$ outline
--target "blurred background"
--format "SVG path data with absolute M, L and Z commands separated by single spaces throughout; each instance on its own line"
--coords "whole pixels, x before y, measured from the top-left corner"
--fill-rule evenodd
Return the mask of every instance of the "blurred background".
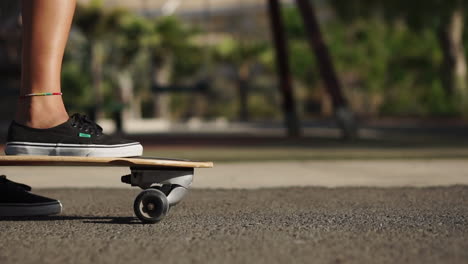
M 27 183 L 42 195 L 61 199 L 65 210 L 61 216 L 20 220 L 0 220 L 0 259 L 2 263 L 52 263 L 81 262 L 102 263 L 141 262 L 164 257 L 165 263 L 288 263 L 363 263 L 441 263 L 468 263 L 468 87 L 466 53 L 468 46 L 468 0 L 117 0 L 79 0 L 63 64 L 62 78 L 63 96 L 69 113 L 84 113 L 96 120 L 107 133 L 118 133 L 142 142 L 145 156 L 214 161 L 214 168 L 197 170 L 192 191 L 164 222 L 153 227 L 135 225 L 131 209 L 136 190 L 113 189 L 130 187 L 119 182 L 116 176 L 129 174 L 127 167 L 66 167 L 1 167 L 0 173 L 17 182 Z M 0 0 L 0 152 L 2 156 L 7 128 L 14 115 L 20 85 L 21 23 L 18 0 Z
M 100 0 L 79 0 L 63 64 L 62 81 L 65 102 L 70 113 L 77 112 L 85 113 L 100 123 L 108 133 L 121 133 L 141 141 L 145 147 L 145 155 L 221 161 L 337 159 L 455 158 L 468 157 L 467 144 L 468 88 L 465 50 L 468 44 L 464 1 L 338 0 L 303 0 L 289 1 L 267 0 Z M 14 114 L 20 84 L 21 24 L 18 1 L 2 1 L 0 13 L 0 140 L 4 143 L 6 130 Z

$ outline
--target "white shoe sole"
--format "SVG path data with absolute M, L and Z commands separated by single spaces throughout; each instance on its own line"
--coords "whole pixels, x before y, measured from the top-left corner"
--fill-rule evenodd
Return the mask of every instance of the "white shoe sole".
M 62 210 L 62 204 L 58 201 L 56 202 L 45 203 L 27 204 L 18 204 L 14 203 L 10 204 L 0 204 L 0 216 L 5 217 L 16 217 L 39 216 L 46 216 L 51 215 L 60 214 Z
M 135 143 L 112 145 L 89 145 L 52 143 L 15 142 L 9 142 L 6 144 L 5 153 L 7 155 L 35 155 L 58 156 L 74 156 L 97 157 L 125 157 L 142 156 L 143 152 L 143 148 L 141 144 Z

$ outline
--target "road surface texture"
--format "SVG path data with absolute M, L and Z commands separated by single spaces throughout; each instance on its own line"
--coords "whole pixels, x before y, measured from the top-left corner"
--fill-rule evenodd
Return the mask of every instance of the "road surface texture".
M 408 187 L 381 188 L 361 187 L 327 188 L 316 187 L 259 189 L 255 190 L 194 189 L 183 202 L 171 210 L 169 215 L 160 223 L 153 225 L 142 225 L 133 217 L 132 202 L 137 193 L 137 189 L 40 189 L 41 194 L 59 198 L 64 205 L 64 214 L 55 217 L 20 220 L 4 219 L 0 220 L 0 263 L 237 263 L 468 263 L 468 187 L 462 186 L 420 188 Z

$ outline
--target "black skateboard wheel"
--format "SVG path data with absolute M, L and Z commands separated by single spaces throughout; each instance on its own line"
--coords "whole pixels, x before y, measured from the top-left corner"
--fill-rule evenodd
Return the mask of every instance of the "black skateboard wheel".
M 165 194 L 159 190 L 155 189 L 148 189 L 141 192 L 136 198 L 134 204 L 134 211 L 136 216 L 144 223 L 155 223 L 161 221 L 165 216 L 169 210 L 169 203 Z

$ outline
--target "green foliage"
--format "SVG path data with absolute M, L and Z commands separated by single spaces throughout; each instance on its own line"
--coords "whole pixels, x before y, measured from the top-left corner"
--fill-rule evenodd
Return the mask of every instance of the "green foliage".
M 143 17 L 124 9 L 104 9 L 101 1 L 93 1 L 88 5 L 78 5 L 74 21 L 74 28 L 64 61 L 63 84 L 72 87 L 76 90 L 67 97 L 72 104 L 84 111 L 93 104 L 93 96 L 83 97 L 83 102 L 74 100 L 75 96 L 81 96 L 85 94 L 93 94 L 91 78 L 92 74 L 91 61 L 99 61 L 103 70 L 101 83 L 104 101 L 104 109 L 114 109 L 121 99 L 119 89 L 119 77 L 123 74 L 131 74 L 134 90 L 134 96 L 140 96 L 149 90 L 151 82 L 152 68 L 155 62 L 173 54 L 178 54 L 174 62 L 174 74 L 177 78 L 191 74 L 197 71 L 203 57 L 199 46 L 195 44 L 192 38 L 198 31 L 173 17 L 164 17 L 157 20 Z
M 240 38 L 226 33 L 216 45 L 206 42 L 205 32 L 175 17 L 146 18 L 122 9 L 107 10 L 102 8 L 102 1 L 94 0 L 87 6 L 79 5 L 75 16 L 73 33 L 64 60 L 62 82 L 66 91 L 64 97 L 68 106 L 77 110 L 89 108 L 92 104 L 93 96 L 90 63 L 94 45 L 102 46 L 103 82 L 104 98 L 107 104 L 115 106 L 118 99 L 118 76 L 129 73 L 132 77 L 135 96 L 143 99 L 143 111 L 146 117 L 151 115 L 152 106 L 150 88 L 154 65 L 170 58 L 173 63 L 172 83 L 183 83 L 203 76 L 210 81 L 210 90 L 203 95 L 204 117 L 222 116 L 235 120 L 238 110 L 238 80 L 244 69 L 248 69 L 249 93 L 249 111 L 254 119 L 275 119 L 280 117 L 273 46 L 268 39 Z M 443 55 L 438 40 L 438 28 L 444 23 L 453 8 L 466 5 L 465 1 L 419 0 L 412 1 L 392 0 L 325 0 L 318 11 L 323 32 L 347 96 L 354 108 L 364 114 L 436 116 L 457 115 L 457 109 L 440 80 L 442 59 Z M 294 80 L 302 90 L 297 93 L 300 105 L 308 98 L 313 97 L 321 86 L 321 77 L 300 16 L 296 8 L 285 5 L 283 16 L 288 40 L 291 70 Z M 176 94 L 172 96 L 171 110 L 175 118 L 184 118 L 189 115 L 193 105 L 192 94 Z M 468 41 L 468 33 L 463 37 Z M 368 108 L 369 101 L 374 105 Z
M 233 37 L 226 37 L 220 44 L 215 47 L 215 59 L 219 62 L 223 62 L 235 64 L 237 66 L 247 63 L 251 63 L 260 61 L 264 53 L 268 51 L 270 47 L 263 41 L 251 41 L 234 39 Z
M 175 17 L 170 16 L 168 17 L 164 17 L 155 21 L 155 32 L 160 36 L 161 40 L 160 44 L 154 48 L 154 52 L 155 56 L 166 55 L 170 54 L 174 59 L 174 71 L 173 78 L 174 80 L 195 74 L 200 70 L 200 66 L 203 65 L 205 56 L 203 49 L 200 45 L 196 43 L 195 38 L 199 32 L 196 28 L 190 26 L 184 23 Z
M 378 113 L 385 115 L 441 115 L 456 114 L 449 97 L 441 86 L 440 77 L 440 69 L 442 61 L 442 56 L 437 37 L 437 31 L 429 28 L 417 27 L 416 23 L 396 19 L 397 15 L 392 13 L 394 19 L 390 22 L 390 14 L 383 14 L 384 12 L 408 10 L 408 14 L 414 14 L 408 9 L 402 9 L 397 2 L 385 1 L 358 0 L 354 1 L 330 1 L 339 18 L 323 20 L 321 24 L 323 32 L 346 93 L 354 106 L 366 115 L 366 105 L 356 106 L 361 103 L 355 100 L 351 95 L 360 94 L 366 97 L 378 96 L 383 98 L 383 102 L 377 102 Z M 314 57 L 307 42 L 307 37 L 302 25 L 298 11 L 294 8 L 288 8 L 284 11 L 285 22 L 290 42 L 292 71 L 295 77 L 313 89 L 319 86 L 320 79 Z M 383 4 L 392 10 L 379 8 Z
M 441 23 L 445 23 L 451 12 L 456 8 L 464 8 L 468 6 L 468 2 L 461 0 L 415 0 L 411 1 L 403 0 L 349 0 L 345 1 L 339 0 L 330 0 L 329 2 L 341 19 L 347 21 L 351 21 L 357 18 L 368 18 L 376 15 L 382 17 L 391 22 L 402 19 L 413 29 L 417 30 L 430 28 L 431 29 L 437 28 Z
M 448 78 L 446 72 L 442 76 L 442 46 L 440 42 L 440 33 L 446 29 L 454 10 L 462 10 L 468 8 L 468 2 L 460 0 L 445 1 L 441 0 L 415 1 L 391 0 L 352 0 L 348 1 L 330 0 L 331 4 L 336 11 L 341 23 L 348 25 L 348 28 L 352 28 L 356 21 L 371 21 L 377 19 L 383 22 L 384 27 L 388 33 L 386 39 L 380 39 L 387 50 L 391 52 L 386 64 L 388 68 L 387 73 L 388 77 L 384 85 L 386 97 L 381 111 L 386 114 L 446 115 L 456 115 L 461 113 L 460 107 L 455 107 L 456 100 L 447 94 L 450 89 L 446 83 L 444 88 L 441 81 Z M 373 39 L 379 39 L 374 31 L 371 35 Z M 466 42 L 468 34 L 464 34 Z M 407 93 L 407 88 L 413 93 Z M 381 64 L 372 64 L 377 67 Z
M 88 108 L 90 105 L 92 93 L 91 84 L 89 76 L 85 74 L 82 74 L 81 69 L 78 64 L 74 63 L 64 63 L 62 71 L 62 85 L 65 91 L 63 96 L 65 104 L 72 111 L 79 111 Z

